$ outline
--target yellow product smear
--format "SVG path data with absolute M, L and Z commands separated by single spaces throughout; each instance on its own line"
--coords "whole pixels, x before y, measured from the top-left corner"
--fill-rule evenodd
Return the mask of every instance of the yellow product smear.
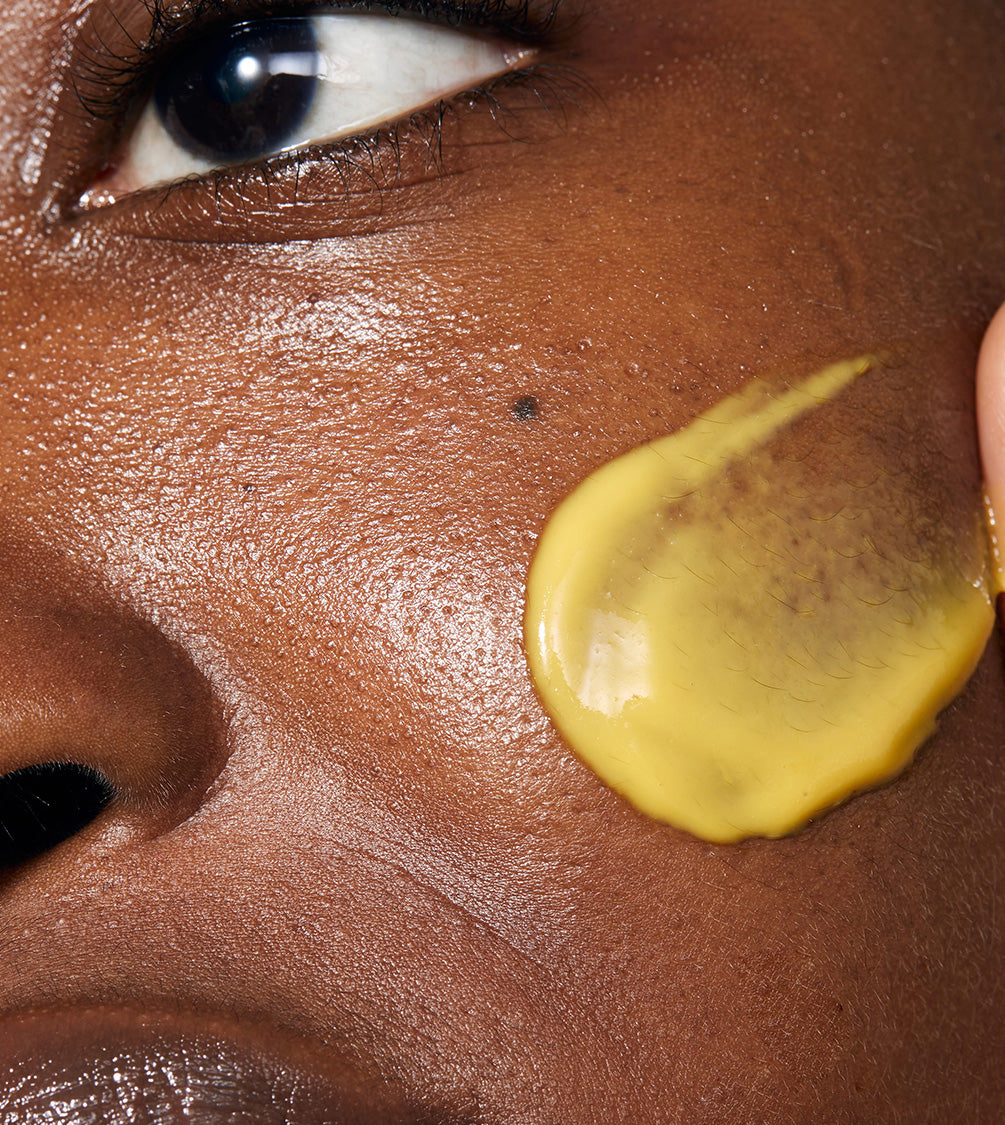
M 994 620 L 987 588 L 986 550 L 976 519 L 970 537 L 942 528 L 940 511 L 928 512 L 897 467 L 875 467 L 884 443 L 864 451 L 844 432 L 824 424 L 848 387 L 877 364 L 867 358 L 833 365 L 794 387 L 755 382 L 673 434 L 620 457 L 592 474 L 557 508 L 542 536 L 528 581 L 526 643 L 534 683 L 560 731 L 597 774 L 645 813 L 714 842 L 784 834 L 856 791 L 877 785 L 902 770 L 934 727 L 935 716 L 962 688 L 978 660 Z

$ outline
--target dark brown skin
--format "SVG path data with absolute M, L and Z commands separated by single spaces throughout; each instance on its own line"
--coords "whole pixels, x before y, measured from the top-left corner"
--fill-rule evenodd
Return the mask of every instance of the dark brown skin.
M 378 196 L 321 168 L 294 190 L 289 175 L 217 219 L 211 188 L 184 188 L 157 209 L 149 196 L 76 219 L 51 207 L 100 164 L 102 141 L 64 92 L 35 186 L 21 176 L 29 138 L 44 120 L 70 0 L 7 0 L 0 15 L 0 522 L 0 641 L 5 722 L 0 773 L 34 761 L 86 761 L 115 781 L 120 796 L 90 827 L 0 882 L 0 1060 L 87 1050 L 145 1011 L 192 1035 L 252 1036 L 279 1066 L 309 1065 L 346 1095 L 345 1120 L 365 1120 L 385 1088 L 404 1119 L 561 1125 L 619 1122 L 689 1125 L 997 1125 L 1005 1115 L 1002 913 L 1005 685 L 998 637 L 913 767 L 895 784 L 851 801 L 792 838 L 717 848 L 643 817 L 600 783 L 554 732 L 531 686 L 520 640 L 524 582 L 536 538 L 555 505 L 595 466 L 676 428 L 760 371 L 810 372 L 826 361 L 896 344 L 915 369 L 874 390 L 888 445 L 917 470 L 920 501 L 967 529 L 980 494 L 971 384 L 980 334 L 1005 289 L 1004 8 L 995 0 L 914 0 L 810 2 L 595 0 L 544 61 L 572 69 L 594 92 L 559 96 L 559 123 L 522 107 L 508 137 L 480 107 L 445 121 L 440 178 L 414 149 Z M 6 1123 L 35 1121 L 45 1100 L 10 1080 Z M 29 1035 L 20 1014 L 58 1012 Z

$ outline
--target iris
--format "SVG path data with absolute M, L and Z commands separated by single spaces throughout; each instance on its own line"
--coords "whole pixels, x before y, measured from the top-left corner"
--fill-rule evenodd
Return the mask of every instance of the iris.
M 202 39 L 177 56 L 161 75 L 154 89 L 154 104 L 166 130 L 185 150 L 216 163 L 254 159 L 296 143 L 298 130 L 310 110 L 324 73 L 324 61 L 319 51 L 312 20 L 305 18 L 260 20 L 236 25 Z

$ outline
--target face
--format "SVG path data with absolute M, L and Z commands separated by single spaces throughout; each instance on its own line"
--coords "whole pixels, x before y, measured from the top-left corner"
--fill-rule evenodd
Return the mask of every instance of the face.
M 970 385 L 979 332 L 1005 282 L 1001 116 L 1005 11 L 993 0 L 744 4 L 606 0 L 559 9 L 545 31 L 479 27 L 492 66 L 522 73 L 454 98 L 457 79 L 393 111 L 405 123 L 267 163 L 247 154 L 170 190 L 142 185 L 187 172 L 141 145 L 145 74 L 160 64 L 133 59 L 152 22 L 140 0 L 9 0 L 0 16 L 0 350 L 0 673 L 5 727 L 0 772 L 65 761 L 98 770 L 116 796 L 89 825 L 0 875 L 0 1045 L 12 1122 L 48 1121 L 51 1104 L 75 1105 L 71 1121 L 158 1119 L 529 1123 L 998 1121 L 1005 1100 L 996 886 L 1002 867 L 1002 651 L 996 639 L 912 767 L 891 786 L 860 796 L 785 839 L 715 846 L 638 813 L 583 765 L 550 724 L 529 679 L 520 626 L 534 543 L 556 505 L 591 471 L 647 441 L 672 433 L 759 374 L 805 375 L 829 361 L 887 349 L 899 357 L 843 417 L 838 446 L 899 481 L 905 506 L 969 534 L 980 498 Z M 194 44 L 262 11 L 210 12 L 189 32 L 169 4 L 162 26 Z M 445 93 L 449 111 L 408 117 Z M 375 6 L 367 22 L 401 27 Z

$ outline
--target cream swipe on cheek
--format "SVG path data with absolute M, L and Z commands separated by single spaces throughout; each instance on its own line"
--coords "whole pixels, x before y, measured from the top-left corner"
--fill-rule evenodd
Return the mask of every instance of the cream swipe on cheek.
M 845 432 L 840 446 L 821 437 L 820 425 L 859 378 L 882 377 L 882 361 L 866 357 L 830 366 L 799 383 L 753 382 L 678 431 L 620 457 L 594 472 L 561 503 L 544 530 L 528 579 L 525 645 L 535 686 L 562 735 L 597 774 L 644 813 L 716 843 L 791 833 L 823 810 L 902 771 L 934 727 L 937 713 L 961 691 L 981 654 L 993 624 L 986 541 L 975 511 L 973 533 L 963 541 L 932 512 L 924 519 L 906 499 L 904 475 L 874 467 Z

